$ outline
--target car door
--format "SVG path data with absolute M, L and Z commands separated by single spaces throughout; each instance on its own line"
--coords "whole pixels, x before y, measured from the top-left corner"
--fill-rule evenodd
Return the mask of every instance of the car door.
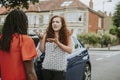
M 72 42 L 73 50 L 72 54 L 70 54 L 67 56 L 68 62 L 67 71 L 66 76 L 66 80 L 82 80 L 83 73 L 84 71 L 85 61 L 83 59 L 83 55 L 86 50 L 82 45 L 83 44 L 80 44 L 78 40 L 76 38 L 72 38 Z

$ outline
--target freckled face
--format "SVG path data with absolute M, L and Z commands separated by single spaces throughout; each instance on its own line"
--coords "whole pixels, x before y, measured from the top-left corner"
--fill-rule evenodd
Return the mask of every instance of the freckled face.
M 53 30 L 57 32 L 61 29 L 62 25 L 61 20 L 59 17 L 57 17 L 53 19 L 52 22 L 52 26 Z

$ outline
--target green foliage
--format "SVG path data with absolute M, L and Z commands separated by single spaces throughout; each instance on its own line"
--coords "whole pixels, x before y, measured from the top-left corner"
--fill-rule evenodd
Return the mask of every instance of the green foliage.
M 99 42 L 99 36 L 98 36 L 94 33 L 90 33 L 89 32 L 88 37 L 89 44 L 95 45 L 96 44 Z
M 102 37 L 103 44 L 107 46 L 109 44 L 111 44 L 111 39 L 109 35 L 108 34 L 104 34 Z
M 80 41 L 85 44 L 89 43 L 88 42 L 87 38 L 87 34 L 81 34 L 77 36 Z
M 32 3 L 39 2 L 39 0 L 1 0 L 2 7 L 3 6 L 7 7 L 6 8 L 10 7 L 11 8 L 17 8 L 15 7 L 19 8 L 20 6 L 24 7 L 28 9 L 29 6 L 28 3 L 29 2 L 31 1 Z
M 117 26 L 116 27 L 115 29 L 111 29 L 110 33 L 115 34 L 111 32 L 115 32 L 115 33 L 119 39 L 120 37 L 120 2 L 119 2 L 116 7 L 116 10 L 113 16 L 113 25 Z M 119 40 L 119 42 L 120 42 L 120 41 Z
M 93 33 L 86 33 L 88 34 L 84 34 L 78 35 L 78 39 L 85 44 L 96 45 L 98 43 L 99 43 L 100 38 L 97 34 Z
M 114 45 L 118 43 L 118 40 L 116 36 L 112 35 L 110 35 L 111 40 L 111 44 Z
M 117 30 L 116 32 L 117 27 L 113 27 L 115 28 L 111 28 L 109 31 L 110 34 L 115 35 L 117 34 Z
M 115 35 L 119 40 L 120 36 L 120 27 L 113 26 L 109 31 L 110 34 Z M 119 41 L 120 43 L 120 40 Z M 117 42 L 118 42 L 118 41 L 117 40 Z
M 119 34 L 120 32 L 120 27 L 112 26 L 112 27 L 109 31 L 110 34 L 115 35 Z
M 118 42 L 117 39 L 117 37 L 113 35 L 107 34 L 99 35 L 101 34 L 92 33 L 88 33 L 86 34 L 80 34 L 77 36 L 80 41 L 84 44 L 88 44 L 93 46 L 97 46 L 99 43 L 99 45 L 103 45 L 108 46 L 108 44 L 114 45 L 115 44 Z
M 108 44 L 109 44 L 113 45 L 118 43 L 118 40 L 116 36 L 109 34 L 105 34 L 101 37 L 101 41 L 104 43 L 102 44 L 108 46 Z
M 116 7 L 116 10 L 113 16 L 113 25 L 117 26 L 115 27 L 120 27 L 120 2 L 119 2 Z

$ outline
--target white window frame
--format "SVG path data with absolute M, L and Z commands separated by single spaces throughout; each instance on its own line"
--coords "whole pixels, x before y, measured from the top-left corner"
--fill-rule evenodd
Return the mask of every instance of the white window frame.
M 98 18 L 98 27 L 101 28 L 102 28 L 102 24 L 100 23 L 102 23 L 102 19 L 100 18 Z
M 43 24 L 48 24 L 49 22 L 49 16 L 50 15 L 46 14 L 44 15 L 43 16 Z
M 82 22 L 83 20 L 83 13 L 79 13 L 81 12 L 77 13 L 67 13 L 65 16 L 65 17 L 68 23 L 69 22 Z M 81 21 L 79 21 L 79 17 L 81 16 Z

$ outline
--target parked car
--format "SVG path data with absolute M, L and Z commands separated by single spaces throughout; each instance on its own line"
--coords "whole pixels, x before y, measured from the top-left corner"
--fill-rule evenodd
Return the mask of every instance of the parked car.
M 73 50 L 72 54 L 68 54 L 68 56 L 66 57 L 68 61 L 66 76 L 66 80 L 91 80 L 91 65 L 89 55 L 87 50 L 80 41 L 79 41 L 74 37 L 72 37 L 72 40 Z M 35 67 L 38 78 L 38 80 L 42 80 L 41 68 L 42 62 L 44 58 L 45 54 L 44 56 L 43 54 L 35 60 Z M 32 37 L 35 43 L 36 47 L 39 46 L 37 45 L 39 40 L 38 37 Z

